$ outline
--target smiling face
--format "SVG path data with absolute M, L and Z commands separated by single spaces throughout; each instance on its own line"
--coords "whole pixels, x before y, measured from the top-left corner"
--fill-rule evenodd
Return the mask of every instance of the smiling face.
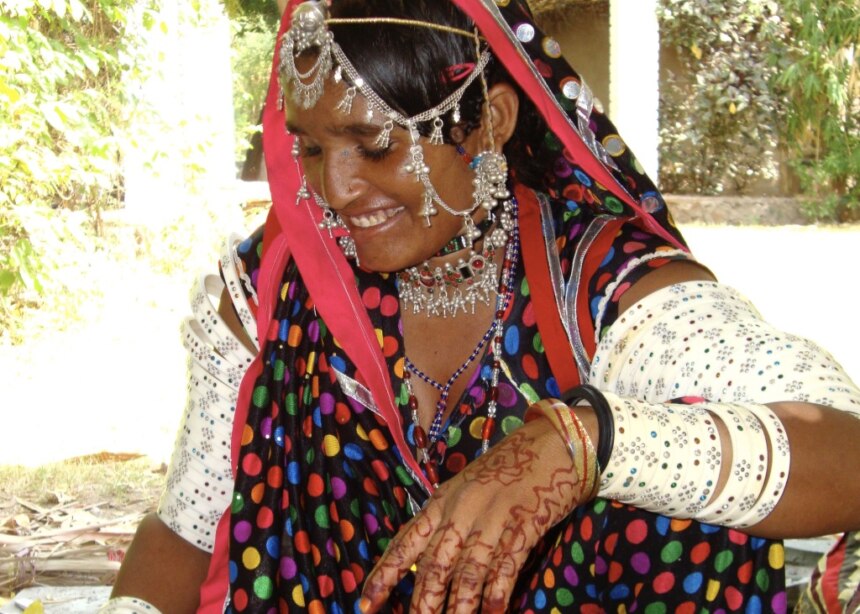
M 369 121 L 367 117 L 367 105 L 360 95 L 356 97 L 349 115 L 336 108 L 344 96 L 347 86 L 328 79 L 325 84 L 323 96 L 311 109 L 303 109 L 287 94 L 287 128 L 299 140 L 301 160 L 308 183 L 342 218 L 355 242 L 359 260 L 364 268 L 382 272 L 401 270 L 429 259 L 462 230 L 463 220 L 439 208 L 439 215 L 432 216 L 430 228 L 420 213 L 423 203 L 423 185 L 404 169 L 409 160 L 410 138 L 407 130 L 397 127 L 392 131 L 389 146 L 381 150 L 374 142 L 383 128 L 384 119 L 378 113 Z M 430 170 L 430 179 L 440 197 L 453 209 L 460 211 L 471 209 L 474 173 L 452 145 L 432 145 L 422 136 L 424 159 Z M 473 155 L 477 152 L 478 131 L 474 131 L 462 145 Z M 484 213 L 479 210 L 474 213 L 476 219 Z

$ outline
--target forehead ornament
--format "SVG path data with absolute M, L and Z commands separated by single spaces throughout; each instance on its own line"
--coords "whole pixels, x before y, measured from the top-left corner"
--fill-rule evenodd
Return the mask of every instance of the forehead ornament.
M 305 2 L 297 7 L 293 15 L 291 33 L 294 37 L 295 53 L 300 54 L 310 47 L 317 46 L 322 46 L 327 35 L 325 24 L 326 15 L 324 6 L 317 2 Z

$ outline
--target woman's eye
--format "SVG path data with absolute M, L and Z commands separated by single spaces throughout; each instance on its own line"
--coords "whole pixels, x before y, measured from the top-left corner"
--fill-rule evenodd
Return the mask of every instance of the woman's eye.
M 314 157 L 320 155 L 321 151 L 320 147 L 316 145 L 309 145 L 301 144 L 299 149 L 300 153 L 300 157 L 305 158 Z
M 360 154 L 363 158 L 374 161 L 379 161 L 384 159 L 391 151 L 391 144 L 383 148 L 370 149 L 362 146 L 358 148 Z

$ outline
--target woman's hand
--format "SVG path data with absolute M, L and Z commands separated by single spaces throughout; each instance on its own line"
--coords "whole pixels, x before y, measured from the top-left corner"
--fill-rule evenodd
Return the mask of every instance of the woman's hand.
M 543 535 L 578 505 L 582 485 L 564 441 L 547 418 L 540 418 L 529 422 L 504 439 L 437 489 L 423 510 L 400 530 L 365 581 L 361 606 L 363 612 L 375 612 L 384 605 L 392 589 L 414 564 L 417 568 L 411 612 L 440 612 L 447 600 L 448 612 L 502 612 L 506 609 L 518 575 L 529 553 Z

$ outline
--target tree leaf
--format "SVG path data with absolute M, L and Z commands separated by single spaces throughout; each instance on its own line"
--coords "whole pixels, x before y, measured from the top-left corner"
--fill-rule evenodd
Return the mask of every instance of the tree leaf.
M 12 105 L 19 101 L 21 97 L 21 93 L 17 89 L 10 85 L 0 76 L 0 95 L 5 96 Z
M 14 272 L 6 269 L 0 269 L 0 296 L 7 296 L 19 278 Z
M 701 60 L 703 54 L 701 49 L 698 45 L 698 44 L 694 42 L 690 47 L 690 50 L 693 55 L 697 60 Z
M 63 119 L 62 115 L 58 111 L 57 107 L 55 103 L 47 103 L 40 106 L 40 111 L 44 119 L 50 126 L 59 131 L 64 131 L 67 126 Z

